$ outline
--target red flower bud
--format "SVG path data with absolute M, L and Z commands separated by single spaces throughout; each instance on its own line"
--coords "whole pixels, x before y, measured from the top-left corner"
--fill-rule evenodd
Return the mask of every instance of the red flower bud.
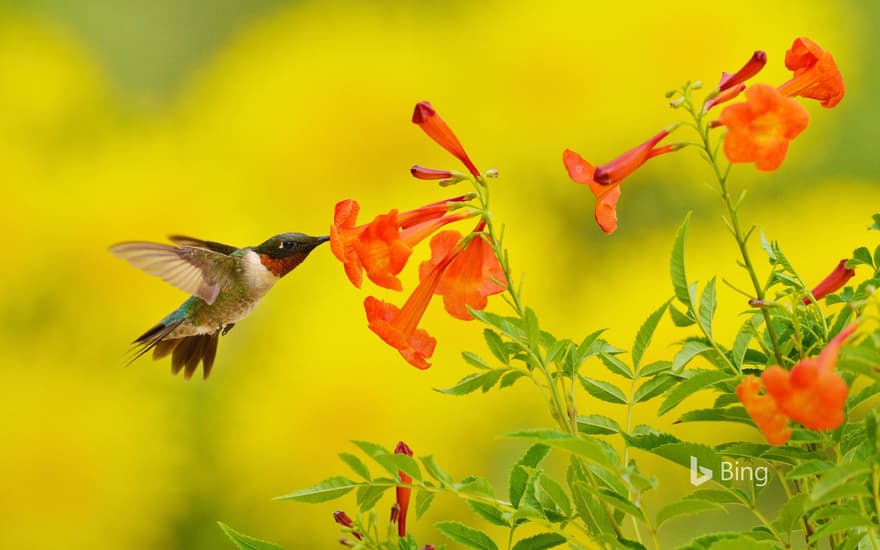
M 846 269 L 847 258 L 841 260 L 834 270 L 810 292 L 817 302 L 829 294 L 835 292 L 843 287 L 849 279 L 855 275 L 855 269 Z M 803 298 L 803 303 L 807 304 L 811 303 L 810 297 L 808 296 Z
M 733 74 L 724 73 L 719 84 L 719 89 L 723 91 L 742 83 L 758 73 L 763 68 L 767 61 L 767 57 L 764 51 L 759 50 L 754 52 L 751 58 L 740 70 Z
M 439 180 L 452 178 L 453 174 L 449 171 L 429 168 L 418 165 L 413 165 L 410 170 L 411 173 L 415 178 L 425 180 Z
M 479 177 L 480 173 L 468 156 L 458 139 L 448 126 L 427 101 L 423 101 L 416 104 L 412 118 L 412 122 L 418 125 L 428 136 L 462 162 L 474 177 Z
M 406 534 L 406 521 L 408 506 L 411 494 L 411 489 L 407 487 L 399 487 L 396 488 L 396 502 L 395 506 L 399 507 L 398 520 L 398 535 L 403 538 Z M 395 454 L 404 454 L 408 456 L 412 456 L 413 452 L 403 441 L 399 441 L 395 449 Z M 398 475 L 401 481 L 408 484 L 412 482 L 412 478 L 402 471 L 398 471 Z M 392 508 L 392 515 L 395 513 Z
M 349 516 L 343 511 L 336 511 L 332 514 L 336 523 L 345 527 L 349 528 L 353 527 L 353 523 Z

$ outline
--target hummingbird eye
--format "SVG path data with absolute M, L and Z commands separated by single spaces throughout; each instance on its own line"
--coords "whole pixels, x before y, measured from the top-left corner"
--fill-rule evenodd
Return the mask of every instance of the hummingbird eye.
M 283 241 L 279 247 L 279 248 L 288 249 L 292 249 L 294 245 L 293 241 L 287 240 Z

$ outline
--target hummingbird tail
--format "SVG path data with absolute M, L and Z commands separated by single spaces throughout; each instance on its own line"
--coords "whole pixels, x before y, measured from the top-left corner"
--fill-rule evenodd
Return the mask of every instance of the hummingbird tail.
M 130 363 L 152 350 L 153 360 L 172 355 L 172 373 L 176 374 L 183 370 L 185 379 L 189 380 L 197 369 L 199 362 L 203 364 L 204 378 L 208 378 L 216 356 L 219 335 L 219 331 L 211 334 L 200 334 L 178 338 L 168 338 L 185 319 L 181 319 L 170 322 L 161 322 L 150 329 L 134 341 L 136 352 Z

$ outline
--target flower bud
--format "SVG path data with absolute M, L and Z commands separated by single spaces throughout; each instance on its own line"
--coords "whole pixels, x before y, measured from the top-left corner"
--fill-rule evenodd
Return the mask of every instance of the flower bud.
M 413 177 L 424 180 L 436 180 L 449 179 L 453 177 L 453 172 L 446 170 L 442 170 L 429 168 L 418 165 L 413 165 L 410 170 Z

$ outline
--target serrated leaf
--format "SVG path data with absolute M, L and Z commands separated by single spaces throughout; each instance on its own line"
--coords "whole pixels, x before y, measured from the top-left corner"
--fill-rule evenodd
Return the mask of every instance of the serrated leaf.
M 646 377 L 658 374 L 670 370 L 672 366 L 672 361 L 660 360 L 649 363 L 641 369 L 639 373 L 640 377 Z
M 661 374 L 647 380 L 638 387 L 633 398 L 635 403 L 639 403 L 647 401 L 665 392 L 670 387 L 675 384 L 678 378 L 665 374 Z
M 578 431 L 581 433 L 595 435 L 608 435 L 620 432 L 620 427 L 618 423 L 612 419 L 601 415 L 587 415 L 577 417 L 577 421 Z
M 511 386 L 522 377 L 527 375 L 521 371 L 515 370 L 511 370 L 503 376 L 499 385 L 499 389 L 503 389 Z
M 791 480 L 820 475 L 834 467 L 834 463 L 823 460 L 809 460 L 809 461 L 796 465 L 792 470 L 785 474 L 786 478 Z
M 344 477 L 336 476 L 328 479 L 318 484 L 308 488 L 299 490 L 284 496 L 276 497 L 279 500 L 294 500 L 299 502 L 312 503 L 318 503 L 336 499 L 344 495 L 363 484 L 363 482 L 354 482 Z
M 222 522 L 217 522 L 220 528 L 233 543 L 241 550 L 284 550 L 282 546 L 266 541 L 255 538 L 238 532 Z
M 691 217 L 690 211 L 681 225 L 678 229 L 675 236 L 670 264 L 670 274 L 676 298 L 682 303 L 686 305 L 688 310 L 694 309 L 688 288 L 688 283 L 685 270 L 684 253 L 685 245 L 689 224 Z
M 380 500 L 384 493 L 390 487 L 386 486 L 375 486 L 365 485 L 358 488 L 357 493 L 357 502 L 360 512 L 365 512 L 373 508 L 378 501 Z
M 732 379 L 731 375 L 725 372 L 712 370 L 706 370 L 702 371 L 697 371 L 693 376 L 679 384 L 673 390 L 668 393 L 666 398 L 658 410 L 658 415 L 663 415 L 681 402 L 685 398 L 697 392 L 724 380 Z
M 591 395 L 603 401 L 619 404 L 625 404 L 628 402 L 626 397 L 620 389 L 608 382 L 594 379 L 579 375 L 579 378 L 584 389 Z
M 545 474 L 540 476 L 539 481 L 539 486 L 543 493 L 547 496 L 549 500 L 539 499 L 545 506 L 545 511 L 556 511 L 551 508 L 557 508 L 565 518 L 571 515 L 571 505 L 567 494 L 560 484 Z M 553 506 L 546 506 L 550 504 Z
M 717 408 L 705 409 L 699 409 L 686 412 L 682 414 L 678 421 L 683 423 L 688 422 L 711 421 L 715 422 L 719 421 L 740 423 L 750 425 L 755 425 L 743 407 L 716 407 Z
M 421 519 L 423 516 L 429 509 L 434 499 L 435 495 L 434 493 L 422 490 L 417 492 L 415 500 L 416 519 Z
M 357 475 L 369 481 L 371 478 L 369 470 L 357 456 L 343 452 L 338 455 L 342 461 L 346 463 Z
M 512 506 L 518 507 L 525 490 L 529 477 L 527 471 L 519 466 L 531 468 L 537 467 L 550 451 L 550 446 L 538 443 L 530 446 L 511 471 L 509 479 L 509 496 Z
M 468 500 L 467 503 L 470 508 L 478 515 L 493 525 L 504 527 L 509 527 L 510 523 L 506 520 L 504 518 L 503 512 L 499 509 L 485 503 Z
M 492 367 L 487 363 L 480 357 L 476 354 L 471 352 L 466 351 L 462 353 L 462 358 L 469 364 L 479 369 L 484 370 L 488 370 Z
M 497 369 L 467 375 L 450 388 L 435 388 L 435 391 L 449 395 L 465 395 L 482 388 L 486 391 L 486 386 L 490 387 L 508 370 L 504 369 Z
M 701 489 L 687 496 L 686 499 L 706 500 L 721 504 L 731 504 L 744 505 L 743 502 L 730 492 L 721 490 L 707 489 Z
M 538 349 L 540 342 L 540 331 L 537 317 L 534 311 L 530 308 L 526 306 L 523 317 L 524 325 L 526 333 L 527 340 L 532 349 Z
M 587 436 L 576 437 L 566 433 L 550 429 L 537 429 L 533 430 L 527 430 L 506 434 L 504 437 L 532 440 L 554 448 L 558 448 L 605 467 L 613 469 L 617 468 L 618 457 L 610 446 Z
M 862 246 L 854 250 L 852 259 L 849 261 L 853 263 L 851 265 L 848 263 L 847 267 L 854 267 L 859 264 L 864 264 L 870 267 L 874 268 L 873 258 L 870 252 L 867 247 Z
M 443 521 L 435 524 L 435 528 L 448 538 L 462 545 L 479 550 L 497 550 L 497 545 L 483 532 L 465 525 L 459 522 L 451 521 Z
M 501 362 L 506 365 L 509 364 L 510 359 L 507 348 L 498 333 L 486 327 L 483 332 L 484 338 L 492 354 Z
M 446 485 L 453 485 L 454 483 L 453 479 L 439 467 L 433 455 L 429 455 L 420 458 L 420 459 L 428 474 L 438 481 Z
M 636 371 L 639 372 L 639 368 L 644 354 L 649 345 L 660 320 L 672 300 L 668 300 L 656 310 L 648 316 L 639 329 L 636 336 L 631 354 L 633 365 Z
M 808 495 L 802 494 L 797 494 L 787 499 L 780 509 L 779 513 L 774 523 L 782 533 L 789 533 L 795 529 L 804 513 Z
M 603 364 L 613 373 L 624 377 L 628 379 L 633 379 L 633 373 L 629 366 L 614 355 L 604 352 L 599 354 L 599 357 Z
M 712 333 L 712 323 L 717 306 L 716 297 L 716 280 L 714 276 L 707 284 L 700 299 L 699 308 L 699 317 L 700 324 L 706 334 L 710 339 L 713 338 Z
M 831 469 L 824 472 L 819 479 L 813 486 L 810 496 L 811 500 L 816 501 L 820 499 L 831 491 L 855 478 L 868 474 L 871 470 L 868 465 L 856 462 L 857 463 L 846 463 L 838 465 Z
M 748 347 L 754 336 L 753 332 L 760 322 L 763 315 L 759 313 L 744 322 L 736 336 L 732 351 L 734 365 L 741 367 L 743 363 Z
M 556 533 L 542 533 L 519 541 L 513 546 L 513 550 L 544 550 L 558 546 L 567 542 L 566 538 L 560 534 Z
M 692 360 L 696 357 L 707 352 L 712 351 L 713 348 L 709 345 L 699 340 L 688 340 L 683 344 L 681 348 L 675 356 L 673 360 L 672 371 L 678 372 Z
M 722 511 L 726 512 L 726 508 L 717 502 L 693 498 L 689 498 L 672 502 L 659 510 L 656 517 L 656 527 L 673 518 L 682 516 L 698 514 L 713 511 Z
M 871 522 L 860 516 L 855 516 L 850 515 L 834 518 L 820 526 L 809 538 L 809 543 L 815 543 L 820 540 L 827 538 L 834 534 L 839 533 L 844 531 L 870 529 L 874 527 Z
M 669 308 L 670 317 L 673 323 L 676 327 L 683 328 L 696 324 L 696 320 L 688 313 L 683 312 L 676 308 L 675 305 L 670 304 Z

